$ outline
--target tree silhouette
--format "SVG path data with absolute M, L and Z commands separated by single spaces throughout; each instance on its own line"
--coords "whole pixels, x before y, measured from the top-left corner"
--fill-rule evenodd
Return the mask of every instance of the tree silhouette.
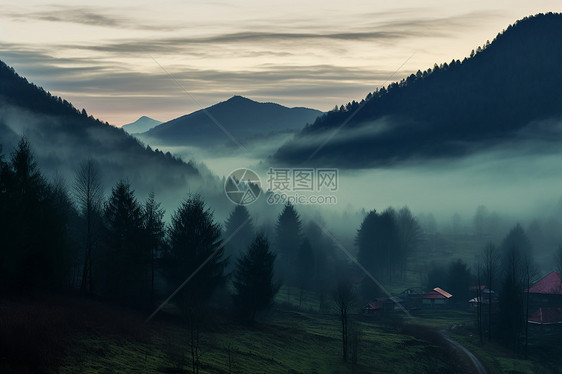
M 470 288 L 472 277 L 470 269 L 466 263 L 460 259 L 458 259 L 450 262 L 448 267 L 447 278 L 445 285 L 447 291 L 453 295 L 453 301 L 459 305 L 466 305 L 466 304 L 470 297 Z
M 284 208 L 278 218 L 276 226 L 276 235 L 275 248 L 279 258 L 278 266 L 280 275 L 283 277 L 285 283 L 293 286 L 297 283 L 296 274 L 296 266 L 298 249 L 302 242 L 302 224 L 299 215 L 292 204 L 288 203 Z
M 86 225 L 84 252 L 81 286 L 81 291 L 91 295 L 93 292 L 93 273 L 92 268 L 94 260 L 93 257 L 94 248 L 97 244 L 96 239 L 99 233 L 103 192 L 99 168 L 98 164 L 94 160 L 90 159 L 82 163 L 76 174 L 74 184 L 74 191 L 80 212 L 85 221 Z
M 338 281 L 333 294 L 333 298 L 337 308 L 341 324 L 342 342 L 342 357 L 345 362 L 348 358 L 348 344 L 349 316 L 349 312 L 354 303 L 355 299 L 351 282 L 346 278 L 341 277 Z
M 165 212 L 160 203 L 156 202 L 154 193 L 151 192 L 143 208 L 143 226 L 146 244 L 150 251 L 151 285 L 151 300 L 154 302 L 156 261 L 160 257 L 163 250 L 165 233 L 165 225 L 163 219 Z
M 182 202 L 180 206 L 173 215 L 169 230 L 169 245 L 163 259 L 163 271 L 164 275 L 172 287 L 176 287 L 180 285 L 190 277 L 190 281 L 179 291 L 175 298 L 178 306 L 187 311 L 202 306 L 211 296 L 216 288 L 223 283 L 225 278 L 224 271 L 226 263 L 221 237 L 221 228 L 214 220 L 212 211 L 208 209 L 200 196 L 195 195 Z
M 252 219 L 245 205 L 236 205 L 226 222 L 224 235 L 224 239 L 231 238 L 225 246 L 225 256 L 230 259 L 227 269 L 227 273 L 233 270 L 236 264 L 236 260 L 244 253 L 255 237 L 255 231 Z
M 127 182 L 120 180 L 112 190 L 112 194 L 107 202 L 104 210 L 105 232 L 105 246 L 104 255 L 102 259 L 103 293 L 109 297 L 126 304 L 140 306 L 146 305 L 150 287 L 149 273 L 150 267 L 150 250 L 143 236 L 143 219 L 142 208 L 137 200 L 131 187 Z
M 431 263 L 430 268 L 427 274 L 426 290 L 431 290 L 436 287 L 439 287 L 447 290 L 447 286 L 446 284 L 448 276 L 447 268 L 441 264 Z
M 514 351 L 519 353 L 523 346 L 523 342 L 522 337 L 525 331 L 526 322 L 524 289 L 529 282 L 529 278 L 532 259 L 531 255 L 531 245 L 524 231 L 518 223 L 508 234 L 503 240 L 501 249 L 502 253 L 501 257 L 503 274 L 499 302 L 500 316 L 499 320 L 501 327 L 501 336 L 505 344 L 510 346 Z
M 490 243 L 486 245 L 483 251 L 483 277 L 485 282 L 487 282 L 487 286 L 489 291 L 488 296 L 488 341 L 491 341 L 492 337 L 492 305 L 493 301 L 492 296 L 493 296 L 492 291 L 496 286 L 496 282 L 498 278 L 499 274 L 499 257 L 498 250 L 494 244 Z
M 255 319 L 256 312 L 263 310 L 271 305 L 275 296 L 279 289 L 280 285 L 274 282 L 274 264 L 276 256 L 269 248 L 268 240 L 264 234 L 258 234 L 254 241 L 250 245 L 246 253 L 238 260 L 233 284 L 236 290 L 235 303 L 248 313 L 248 318 L 252 323 Z
M 0 214 L 2 245 L 0 251 L 0 287 L 9 292 L 17 292 L 30 290 L 61 287 L 67 275 L 70 262 L 70 254 L 66 232 L 67 217 L 64 213 L 72 207 L 57 205 L 54 188 L 46 181 L 39 171 L 29 144 L 23 137 L 12 154 L 9 164 L 1 162 L 2 182 L 0 182 L 0 203 L 2 207 Z
M 416 218 L 412 214 L 408 207 L 404 207 L 398 211 L 395 217 L 399 238 L 399 246 L 395 249 L 397 250 L 396 259 L 400 268 L 401 275 L 405 277 L 405 268 L 407 261 L 407 257 L 413 253 L 418 247 L 420 242 L 422 230 Z
M 383 277 L 387 280 L 391 280 L 393 271 L 400 263 L 401 256 L 400 253 L 400 237 L 393 210 L 389 209 L 380 214 L 373 210 L 366 215 L 357 233 L 355 241 L 359 250 L 358 255 L 358 259 L 362 265 L 376 276 Z

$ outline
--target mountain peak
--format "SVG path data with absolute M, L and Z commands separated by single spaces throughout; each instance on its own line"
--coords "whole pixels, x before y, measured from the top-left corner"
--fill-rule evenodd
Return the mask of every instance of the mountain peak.
M 157 126 L 163 122 L 151 118 L 144 115 L 140 117 L 140 118 L 133 122 L 122 126 L 123 130 L 124 130 L 131 134 L 136 134 L 140 133 L 145 132 Z
M 241 104 L 260 104 L 260 103 L 250 99 L 243 96 L 238 95 L 234 95 L 229 99 L 219 104 L 225 103 L 232 104 L 240 105 Z
M 175 144 L 221 144 L 225 142 L 225 133 L 215 125 L 217 120 L 233 136 L 238 139 L 243 139 L 269 133 L 289 130 L 293 131 L 302 129 L 304 125 L 316 119 L 322 112 L 307 108 L 290 108 L 274 103 L 268 102 L 264 103 L 255 101 L 239 95 L 236 95 L 227 100 L 167 122 L 147 132 L 146 136 Z

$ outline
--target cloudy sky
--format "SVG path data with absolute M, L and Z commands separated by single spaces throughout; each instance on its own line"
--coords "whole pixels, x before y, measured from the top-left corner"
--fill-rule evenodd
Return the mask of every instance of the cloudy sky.
M 307 106 L 325 110 L 354 99 L 358 100 L 377 87 L 438 63 L 461 59 L 519 18 L 540 12 L 562 11 L 560 0 L 462 1 L 381 1 L 375 0 L 347 2 L 321 1 L 195 1 L 177 0 L 155 1 L 123 0 L 87 2 L 81 0 L 55 1 L 20 0 L 0 4 L 0 59 L 15 68 L 17 72 L 55 94 L 65 98 L 99 118 L 116 125 L 128 124 L 143 114 L 165 121 L 237 95 L 243 95 L 259 101 L 273 101 L 289 106 Z

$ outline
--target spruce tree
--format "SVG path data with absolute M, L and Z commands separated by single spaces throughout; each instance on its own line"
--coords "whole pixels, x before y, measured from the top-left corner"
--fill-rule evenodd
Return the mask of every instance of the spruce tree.
M 293 205 L 288 203 L 284 208 L 277 221 L 276 228 L 276 235 L 275 248 L 279 259 L 278 266 L 279 272 L 286 284 L 293 286 L 297 284 L 297 278 L 296 265 L 298 258 L 298 250 L 302 243 L 302 224 L 299 215 Z
M 280 286 L 274 282 L 274 264 L 276 256 L 269 248 L 269 244 L 267 238 L 262 234 L 258 234 L 244 255 L 238 261 L 235 274 L 234 285 L 236 290 L 235 301 L 238 306 L 247 313 L 248 319 L 252 322 L 255 320 L 256 312 L 263 310 L 271 305 Z
M 163 272 L 171 287 L 174 288 L 184 285 L 175 297 L 176 304 L 185 311 L 190 311 L 203 305 L 211 297 L 213 293 L 225 280 L 224 271 L 226 263 L 222 241 L 222 233 L 220 225 L 214 221 L 213 213 L 205 204 L 199 195 L 195 195 L 182 202 L 180 206 L 173 215 L 169 230 L 169 241 L 167 251 L 163 260 Z
M 226 222 L 224 236 L 225 240 L 230 239 L 225 245 L 225 251 L 226 257 L 230 259 L 227 273 L 233 270 L 237 260 L 245 251 L 251 243 L 255 236 L 254 226 L 250 215 L 246 207 L 242 205 L 236 205 Z
M 142 306 L 148 303 L 150 251 L 143 237 L 143 216 L 141 206 L 137 200 L 131 187 L 126 181 L 120 181 L 113 189 L 104 211 L 105 231 L 105 249 L 102 261 L 103 291 L 109 297 L 129 305 Z

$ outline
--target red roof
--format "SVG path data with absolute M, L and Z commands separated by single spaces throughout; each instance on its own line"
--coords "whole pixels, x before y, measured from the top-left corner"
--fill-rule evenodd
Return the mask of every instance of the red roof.
M 528 291 L 529 293 L 544 294 L 562 294 L 562 284 L 561 280 L 560 273 L 556 272 L 551 272 L 540 280 L 531 286 Z
M 381 309 L 383 308 L 385 299 L 381 298 L 377 298 L 377 299 L 367 304 L 364 309 L 368 309 L 369 308 L 374 310 Z
M 436 287 L 430 292 L 423 296 L 423 298 L 430 299 L 448 299 L 452 297 L 452 295 L 438 287 Z
M 530 315 L 528 321 L 529 323 L 540 324 L 553 324 L 562 323 L 562 308 L 557 308 L 552 307 L 548 308 L 540 308 Z

